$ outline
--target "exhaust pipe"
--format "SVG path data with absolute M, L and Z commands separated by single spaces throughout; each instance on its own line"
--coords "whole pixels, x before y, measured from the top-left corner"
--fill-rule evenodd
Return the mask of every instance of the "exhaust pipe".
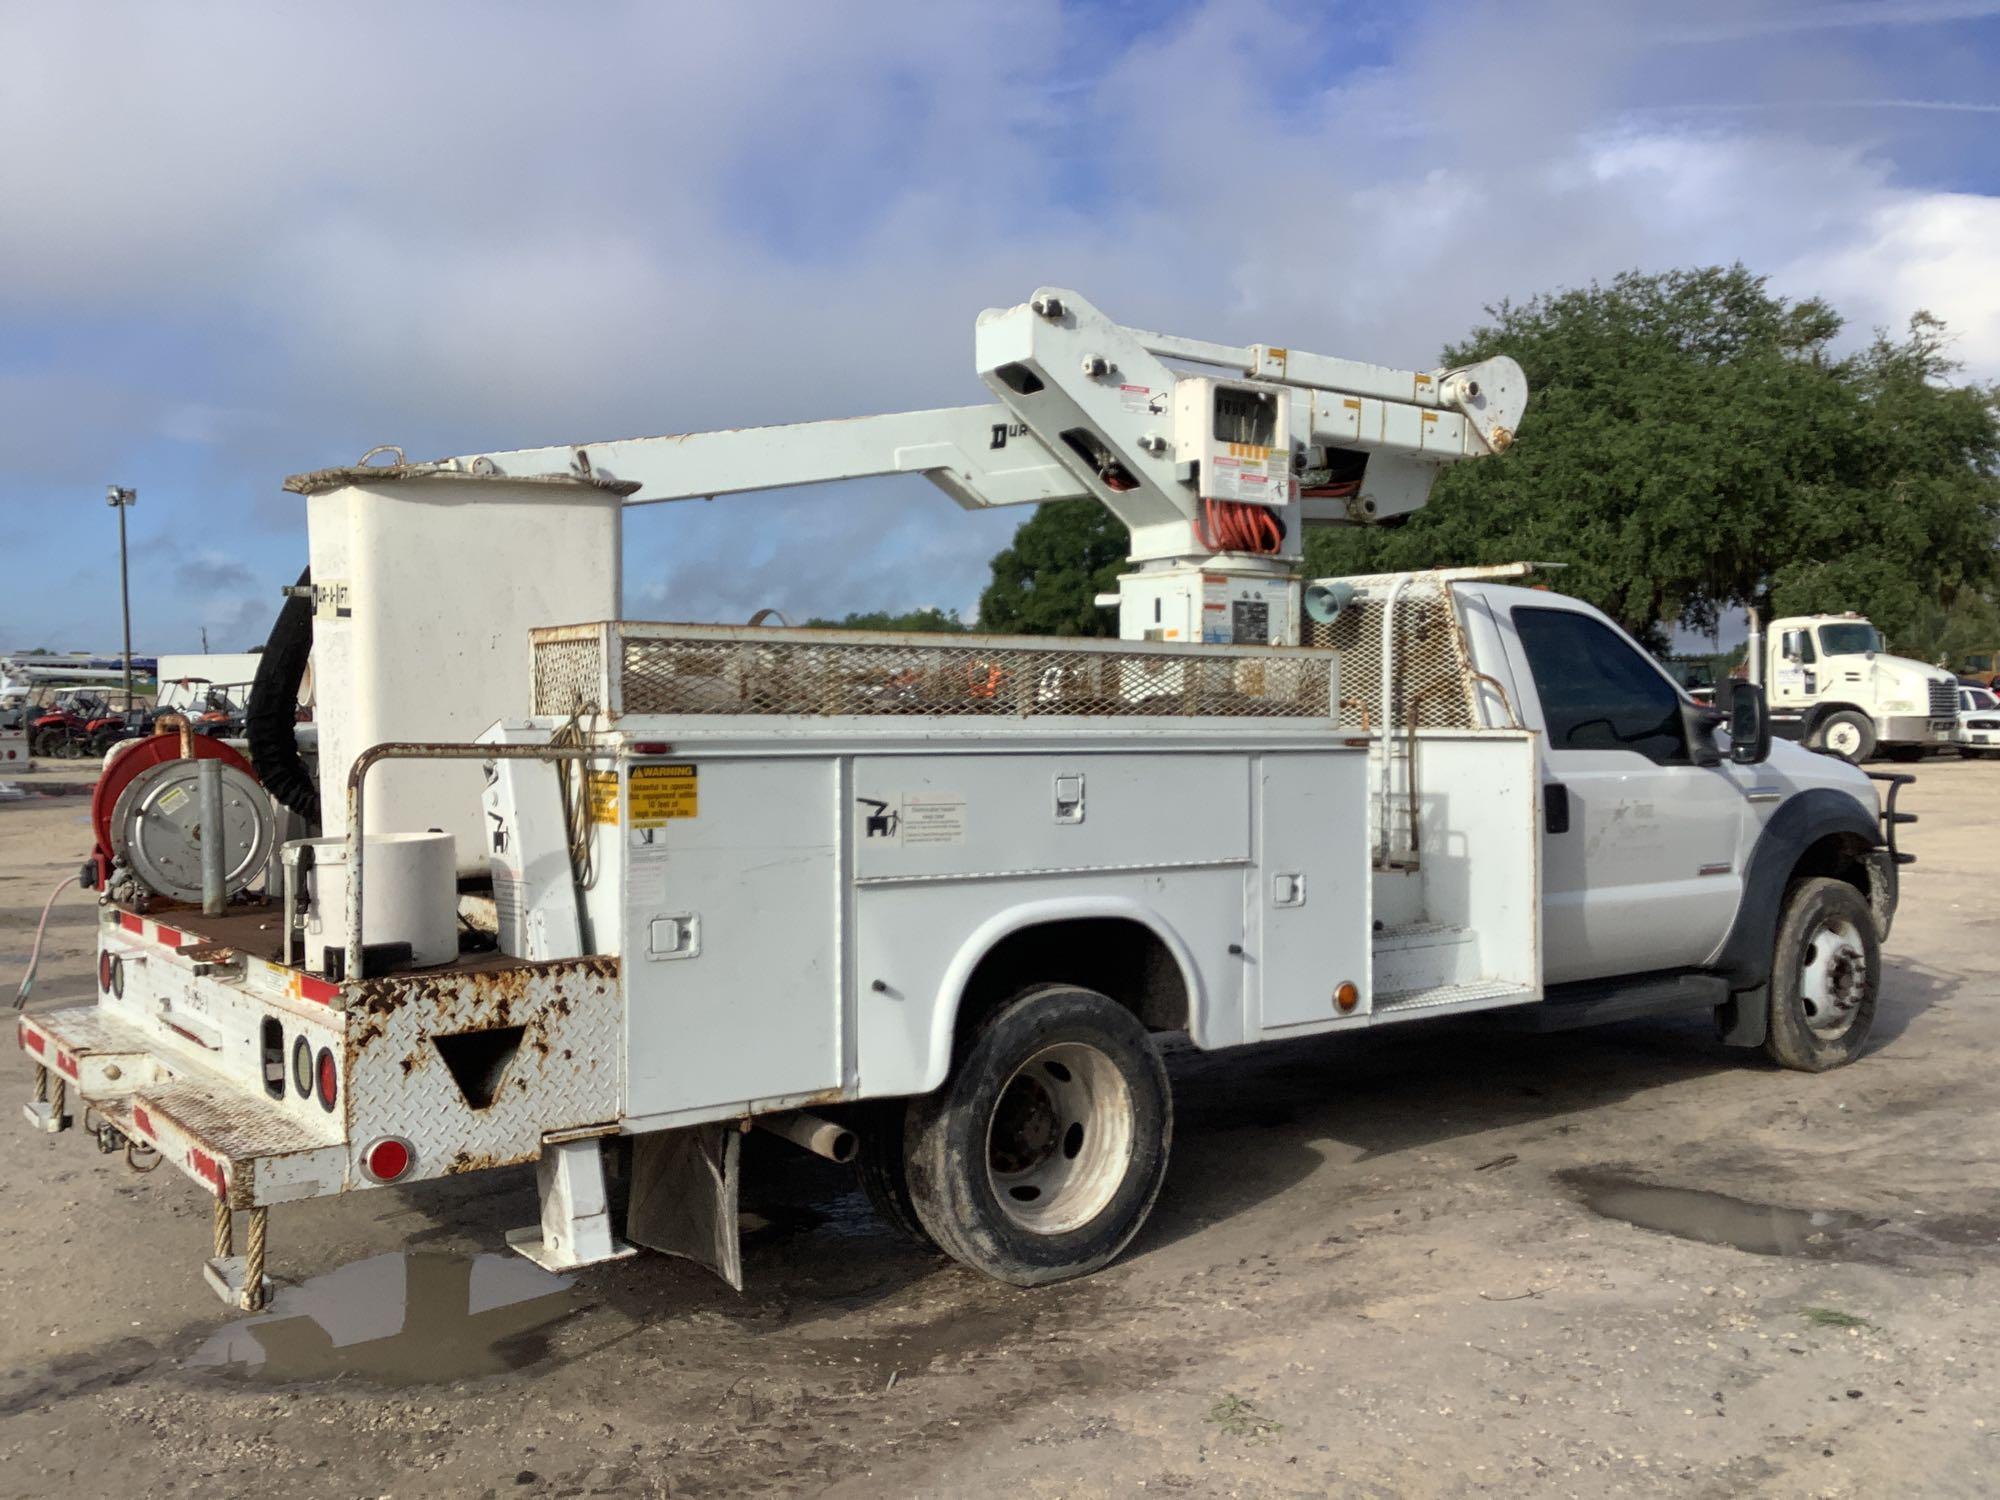
M 842 1164 L 852 1163 L 857 1153 L 859 1143 L 853 1131 L 817 1116 L 801 1112 L 783 1112 L 755 1117 L 755 1125 L 830 1161 Z

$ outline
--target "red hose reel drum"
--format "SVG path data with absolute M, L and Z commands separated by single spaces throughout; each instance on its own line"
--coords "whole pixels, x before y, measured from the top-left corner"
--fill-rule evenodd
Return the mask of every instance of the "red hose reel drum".
M 108 882 L 114 857 L 111 821 L 121 795 L 142 773 L 158 765 L 181 758 L 182 740 L 177 732 L 158 733 L 117 754 L 98 779 L 91 798 L 91 821 L 95 846 L 90 859 L 95 871 L 94 887 L 102 891 Z M 256 780 L 255 770 L 246 758 L 223 741 L 195 733 L 188 738 L 192 759 L 214 758 Z

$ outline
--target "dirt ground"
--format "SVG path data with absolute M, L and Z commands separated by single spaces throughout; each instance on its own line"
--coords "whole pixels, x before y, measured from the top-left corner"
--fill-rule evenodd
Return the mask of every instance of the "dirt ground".
M 196 1273 L 210 1238 L 208 1202 L 172 1169 L 138 1177 L 79 1132 L 37 1137 L 15 1120 L 0 1173 L 0 1494 L 854 1496 L 1988 1495 L 2000 1492 L 2000 989 L 2000 763 L 1926 762 L 1903 804 L 1919 814 L 1871 1055 L 1830 1076 L 1787 1075 L 1717 1045 L 1704 1021 L 1649 1022 L 1543 1039 L 1437 1026 L 1173 1060 L 1178 1114 L 1173 1165 L 1152 1222 L 1123 1260 L 1095 1278 L 1037 1292 L 1004 1288 L 909 1247 L 872 1221 L 844 1171 L 758 1135 L 749 1169 L 745 1294 L 656 1255 L 558 1281 L 503 1253 L 502 1232 L 537 1217 L 526 1171 L 299 1206 L 273 1214 L 273 1269 L 286 1283 L 277 1313 L 251 1326 L 216 1302 Z M 84 799 L 0 803 L 0 982 L 11 996 L 45 892 L 88 845 Z M 36 1009 L 88 997 L 93 907 L 73 894 L 58 904 Z

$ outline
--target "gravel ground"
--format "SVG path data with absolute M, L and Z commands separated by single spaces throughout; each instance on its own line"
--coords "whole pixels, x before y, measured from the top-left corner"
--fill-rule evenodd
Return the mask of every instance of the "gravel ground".
M 1541 1039 L 1438 1026 L 1175 1060 L 1176 1157 L 1154 1219 L 1123 1261 L 1090 1280 L 1032 1292 L 1003 1288 L 907 1246 L 872 1220 L 843 1172 L 759 1135 L 748 1166 L 745 1294 L 656 1255 L 560 1281 L 500 1253 L 502 1231 L 536 1218 L 531 1175 L 516 1171 L 302 1206 L 273 1214 L 273 1268 L 286 1282 L 276 1313 L 249 1325 L 217 1303 L 196 1274 L 210 1234 L 207 1201 L 172 1170 L 139 1177 L 80 1135 L 11 1135 L 0 1184 L 0 1495 L 86 1494 L 1111 1496 L 1162 1495 L 1987 1495 L 1999 1492 L 2000 1012 L 1995 1012 L 2000 762 L 1926 762 L 1903 805 L 1920 814 L 1871 1054 L 1821 1078 L 1781 1073 L 1717 1045 L 1701 1021 L 1660 1021 Z M 11 995 L 46 891 L 88 845 L 85 799 L 0 802 L 0 981 Z M 93 906 L 74 894 L 57 903 L 37 1009 L 89 997 Z M 23 780 L 44 790 L 78 778 L 57 771 Z

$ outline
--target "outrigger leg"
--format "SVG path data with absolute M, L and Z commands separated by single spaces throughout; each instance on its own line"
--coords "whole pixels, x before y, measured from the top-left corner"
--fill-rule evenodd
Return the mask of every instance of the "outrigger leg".
M 245 1255 L 234 1254 L 234 1215 L 226 1197 L 218 1195 L 214 1201 L 214 1256 L 204 1266 L 204 1277 L 224 1302 L 247 1311 L 256 1311 L 268 1304 L 272 1287 L 265 1273 L 268 1208 L 260 1207 L 249 1208 Z

